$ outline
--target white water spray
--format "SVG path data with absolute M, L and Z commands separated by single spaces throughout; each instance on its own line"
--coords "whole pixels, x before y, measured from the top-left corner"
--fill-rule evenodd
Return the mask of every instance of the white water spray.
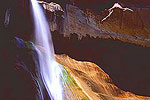
M 51 97 L 52 100 L 63 100 L 63 88 L 62 88 L 60 76 L 62 75 L 61 69 L 60 69 L 58 64 L 55 60 L 54 53 L 53 42 L 52 44 L 51 36 L 48 23 L 47 22 L 44 14 L 41 7 L 40 6 L 36 0 L 31 0 L 31 1 L 33 12 L 35 27 L 35 44 L 37 47 L 37 54 L 38 52 L 39 57 L 40 71 L 42 78 L 42 79 L 50 97 Z M 38 48 L 39 47 L 40 47 L 44 49 L 43 51 L 39 49 Z

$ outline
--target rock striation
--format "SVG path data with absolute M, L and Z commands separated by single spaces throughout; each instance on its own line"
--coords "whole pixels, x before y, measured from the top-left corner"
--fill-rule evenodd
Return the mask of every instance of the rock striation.
M 122 41 L 127 42 L 133 43 L 145 46 L 149 46 L 150 43 L 149 42 L 150 38 L 149 33 L 150 31 L 148 27 L 149 27 L 150 20 L 149 18 L 150 12 L 149 8 L 140 8 L 123 6 L 123 4 L 121 3 L 114 3 L 110 8 L 100 11 L 94 11 L 91 9 L 86 9 L 82 10 L 76 6 L 70 5 L 67 7 L 69 28 L 69 32 L 72 33 L 76 33 L 80 36 L 86 36 L 86 34 L 87 34 L 93 37 L 106 38 L 118 39 Z
M 83 93 L 85 93 L 89 100 L 150 100 L 150 98 L 149 97 L 145 97 L 132 94 L 133 93 L 123 91 L 119 89 L 119 88 L 114 85 L 108 74 L 105 73 L 100 67 L 95 64 L 90 62 L 78 61 L 75 60 L 66 55 L 56 55 L 56 58 L 57 62 L 63 65 L 75 81 L 77 84 L 81 89 Z M 86 98 L 85 100 L 87 100 Z

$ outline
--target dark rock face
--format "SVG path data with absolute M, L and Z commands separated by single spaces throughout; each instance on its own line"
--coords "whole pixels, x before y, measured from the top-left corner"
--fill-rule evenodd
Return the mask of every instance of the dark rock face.
M 42 79 L 40 75 L 39 63 L 38 62 L 38 57 L 37 53 L 32 45 L 31 44 L 33 43 L 26 42 L 21 39 L 17 38 L 13 40 L 7 42 L 3 41 L 3 43 L 0 43 L 0 44 L 4 44 L 8 46 L 2 46 L 2 48 L 0 48 L 0 64 L 1 68 L 0 73 L 1 73 L 0 80 L 1 78 L 0 89 L 1 87 L 0 94 L 1 92 L 0 99 L 3 100 L 43 100 L 42 97 L 45 100 L 50 100 L 50 97 L 49 97 L 45 87 L 44 86 Z
M 138 44 L 145 46 L 149 46 L 150 39 L 149 32 L 150 32 L 149 27 L 150 19 L 149 14 L 150 16 L 150 11 L 149 7 L 150 3 L 148 0 L 140 1 L 142 0 L 135 0 L 131 1 L 127 0 L 98 0 L 91 1 L 92 3 L 87 2 L 83 0 L 79 1 L 78 0 L 74 0 L 74 5 L 70 5 L 67 7 L 68 19 L 70 33 L 75 33 L 83 35 L 87 34 L 94 37 L 107 38 L 113 38 L 118 39 L 122 41 L 127 42 Z M 97 5 L 99 5 L 100 8 L 97 8 Z M 84 7 L 84 3 L 85 5 L 87 7 Z M 117 2 L 119 3 L 114 3 Z M 119 5 L 114 5 L 117 4 Z
M 38 57 L 34 48 L 29 48 L 30 46 L 28 47 L 24 40 L 26 40 L 32 40 L 33 30 L 32 16 L 32 12 L 30 6 L 30 0 L 4 0 L 4 2 L 0 3 L 0 64 L 1 68 L 0 73 L 1 73 L 0 80 L 1 78 L 0 86 L 1 90 L 0 91 L 1 95 L 0 96 L 0 100 L 42 100 L 43 97 L 44 99 L 45 100 L 50 100 L 39 73 Z M 18 37 L 20 37 L 15 39 L 16 35 Z M 25 39 L 23 40 L 18 38 L 22 38 Z M 5 22 L 6 18 L 7 20 L 5 25 Z
M 149 8 L 150 6 L 150 1 L 148 0 L 115 0 L 122 3 L 123 4 L 125 5 L 123 6 L 131 7 L 144 8 Z
M 52 34 L 55 51 L 58 54 L 66 54 L 75 59 L 80 60 L 85 60 L 93 62 L 100 66 L 105 72 L 109 74 L 114 83 L 120 88 L 127 91 L 140 95 L 150 96 L 150 88 L 149 86 L 150 82 L 150 78 L 149 73 L 150 67 L 149 69 L 150 63 L 149 61 L 150 57 L 150 48 L 148 48 L 128 43 L 125 43 L 118 40 L 107 39 L 93 38 L 89 36 L 84 37 L 80 40 L 78 40 L 78 35 L 72 33 L 70 37 L 64 37 L 63 35 L 59 34 L 56 32 L 52 33 Z
M 1 93 L 0 98 L 2 100 L 36 100 L 36 96 L 38 92 L 36 86 L 36 84 L 29 73 L 18 63 L 20 63 L 24 62 L 26 58 L 24 60 L 17 57 L 20 54 L 28 56 L 29 59 L 30 57 L 31 63 L 30 61 L 32 68 L 34 64 L 33 58 L 31 61 L 31 55 L 28 54 L 27 55 L 28 50 L 24 49 L 25 50 L 16 47 L 16 45 L 13 41 L 15 40 L 13 40 L 16 35 L 16 33 L 19 33 L 20 28 L 22 24 L 20 21 L 21 19 L 21 15 L 18 12 L 23 6 L 19 4 L 24 1 L 23 0 L 19 1 L 20 0 L 2 0 L 4 1 L 0 3 L 0 47 L 0 64 L 1 68 L 0 73 L 1 73 L 0 80 L 1 78 L 0 87 L 1 88 L 0 93 Z M 5 23 L 4 25 L 5 19 L 6 17 L 10 20 L 7 22 L 7 26 Z M 10 17 L 5 15 L 8 10 L 10 10 L 8 13 L 10 14 Z M 18 59 L 21 61 L 21 62 L 18 61 Z M 24 67 L 27 65 L 25 63 L 25 66 Z
M 30 5 L 30 0 L 12 0 L 14 1 L 8 0 L 3 0 L 3 1 L 0 5 L 0 27 L 2 32 L 1 33 L 1 34 L 6 35 L 8 35 L 5 37 L 13 38 L 15 36 L 19 36 L 17 37 L 24 38 L 26 40 L 30 40 L 31 38 L 31 34 L 33 31 L 32 17 Z M 6 18 L 5 20 L 6 16 L 6 11 L 9 10 L 9 15 L 10 13 L 8 25 L 6 26 L 4 25 Z
M 95 9 L 96 10 L 105 9 L 109 7 L 109 8 L 116 2 L 122 3 L 124 6 L 129 7 L 136 7 L 141 8 L 150 7 L 150 1 L 148 0 L 91 0 L 93 1 L 89 0 L 73 0 L 74 3 L 78 6 L 82 8 L 89 8 L 94 10 Z
M 86 8 L 91 9 L 94 11 L 99 11 L 112 7 L 112 5 L 116 2 L 118 2 L 122 4 L 123 6 L 128 7 L 133 7 L 142 8 L 146 8 L 144 7 L 149 8 L 150 6 L 150 1 L 148 0 L 91 0 L 93 1 L 89 0 L 72 0 L 73 3 L 77 6 L 82 9 L 88 9 Z
M 32 55 L 29 55 L 28 50 L 29 49 L 22 48 L 18 48 L 11 42 L 12 43 L 7 43 L 4 41 L 2 42 L 9 47 L 5 48 L 7 47 L 1 47 L 0 52 L 0 64 L 1 68 L 0 73 L 1 73 L 0 80 L 1 78 L 0 89 L 1 87 L 0 94 L 1 92 L 0 99 L 3 100 L 36 100 L 38 92 L 37 85 L 36 87 L 36 83 L 34 80 L 31 75 L 25 68 L 27 66 L 32 69 L 37 69 L 33 67 L 35 67 L 35 64 L 32 58 Z M 29 64 L 31 65 L 28 65 Z
M 103 10 L 107 8 L 109 8 L 114 4 L 115 0 L 74 0 L 75 5 L 81 8 L 82 9 L 86 9 L 87 8 L 91 9 L 95 11 L 99 11 Z

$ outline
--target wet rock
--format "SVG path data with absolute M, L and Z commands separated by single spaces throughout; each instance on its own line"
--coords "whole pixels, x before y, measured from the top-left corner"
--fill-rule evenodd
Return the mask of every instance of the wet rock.
M 1 89 L 0 92 L 1 94 L 0 99 L 5 100 L 13 100 L 11 99 L 20 100 L 42 100 L 42 98 L 45 98 L 45 100 L 50 100 L 50 98 L 45 96 L 47 95 L 47 93 L 44 86 L 40 76 L 38 60 L 38 56 L 36 52 L 32 43 L 30 42 L 25 42 L 25 41 L 21 39 L 16 37 L 15 39 L 11 40 L 8 42 L 3 41 L 4 44 L 7 45 L 7 46 L 0 49 L 1 53 L 0 54 L 0 66 L 2 66 L 0 73 L 1 73 L 1 77 L 0 75 L 1 81 L 0 85 Z

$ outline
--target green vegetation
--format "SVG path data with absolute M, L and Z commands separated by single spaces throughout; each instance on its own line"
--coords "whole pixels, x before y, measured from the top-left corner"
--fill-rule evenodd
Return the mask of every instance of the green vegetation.
M 66 84 L 73 86 L 76 86 L 75 80 L 74 82 L 72 77 L 71 79 L 71 77 L 67 71 L 66 72 L 65 66 L 63 66 L 61 67 L 63 75 L 61 78 L 63 83 L 63 87 L 65 87 L 65 83 Z
M 66 66 L 62 65 L 60 65 L 61 71 L 62 69 L 62 74 L 61 78 L 63 85 L 63 87 L 64 89 L 69 86 L 69 88 L 73 88 L 70 90 L 76 94 L 77 95 L 72 95 L 75 96 L 74 99 L 79 100 L 90 100 L 88 99 L 87 98 L 85 94 L 84 94 L 82 90 L 78 85 L 73 78 L 69 73 L 66 68 L 68 68 Z
M 25 41 L 25 46 L 26 44 L 27 48 L 32 48 L 33 47 L 33 43 L 29 41 Z
M 87 100 L 87 98 L 86 97 L 82 97 L 82 99 L 80 100 Z

